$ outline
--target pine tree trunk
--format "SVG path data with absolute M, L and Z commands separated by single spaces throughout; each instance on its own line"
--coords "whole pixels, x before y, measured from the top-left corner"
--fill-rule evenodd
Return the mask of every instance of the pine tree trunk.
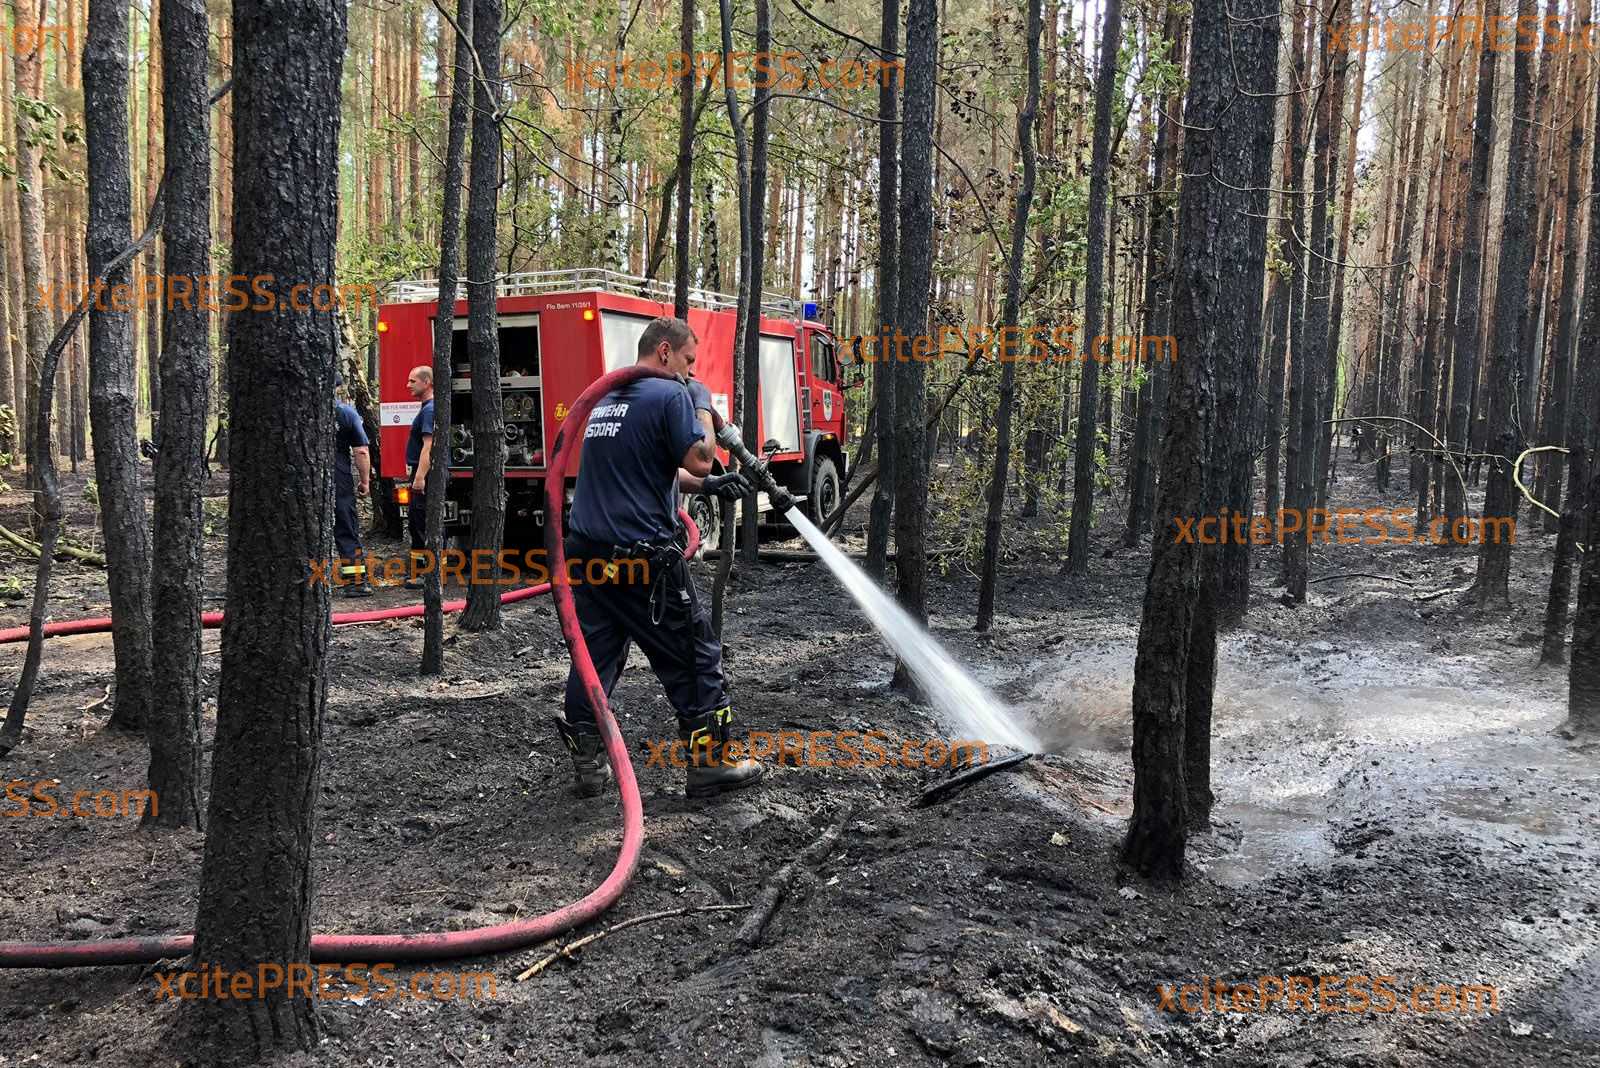
M 1222 177 L 1222 182 L 1193 176 L 1181 186 L 1176 240 L 1173 330 L 1183 354 L 1172 369 L 1166 437 L 1154 525 L 1151 565 L 1144 598 L 1133 689 L 1134 810 L 1122 849 L 1122 860 L 1146 877 L 1176 879 L 1182 875 L 1190 809 L 1189 765 L 1209 747 L 1209 739 L 1188 741 L 1190 659 L 1198 652 L 1203 662 L 1212 650 L 1192 648 L 1197 612 L 1201 611 L 1203 545 L 1179 539 L 1177 518 L 1198 517 L 1208 508 L 1215 415 L 1215 368 L 1238 324 L 1224 323 L 1225 287 L 1236 284 L 1228 267 L 1242 263 L 1253 241 L 1252 228 L 1237 221 L 1236 212 L 1258 196 L 1248 190 L 1258 147 L 1272 142 L 1245 118 L 1223 125 L 1220 112 L 1235 97 L 1234 64 L 1260 78 L 1277 50 L 1278 0 L 1234 4 L 1235 25 L 1220 5 L 1196 5 L 1193 18 L 1193 50 L 1184 115 L 1183 175 Z M 1272 125 L 1272 96 L 1248 108 L 1257 122 Z M 1228 358 L 1237 363 L 1248 356 L 1237 352 Z
M 93 426 L 95 472 L 105 541 L 115 667 L 115 700 L 111 726 L 131 730 L 143 729 L 153 709 L 150 550 L 135 426 L 137 385 L 131 318 L 127 314 L 89 310 L 90 416 Z M 93 278 L 104 277 L 108 285 L 126 284 L 131 274 L 127 267 L 108 274 L 105 265 L 128 245 L 131 235 L 130 151 L 127 116 L 129 0 L 91 0 L 88 12 L 84 75 L 89 216 L 87 241 L 88 273 Z
M 234 970 L 308 961 L 313 889 L 311 870 L 327 682 L 329 587 L 306 582 L 308 559 L 327 559 L 332 551 L 335 340 L 339 332 L 332 312 L 232 315 L 230 383 L 233 391 L 227 592 L 212 781 L 192 965 Z M 345 5 L 294 4 L 279 0 L 234 0 L 235 272 L 330 285 L 334 283 L 341 70 L 347 30 Z M 314 998 L 287 996 L 280 990 L 251 999 L 201 998 L 189 1003 L 180 1016 L 189 1026 L 173 1036 L 171 1053 L 215 1059 L 264 1058 L 278 1051 L 314 1049 L 319 1038 Z
M 461 31 L 449 33 L 455 45 L 444 165 L 440 233 L 439 297 L 433 332 L 434 428 L 426 486 L 426 541 L 435 561 L 443 559 L 445 500 L 448 480 L 450 427 L 452 422 L 452 357 L 461 221 L 461 192 L 473 82 L 472 65 L 473 0 L 458 0 L 455 20 Z M 434 567 L 424 576 L 424 646 L 420 670 L 421 675 L 439 675 L 443 668 L 443 614 L 439 567 Z
M 1103 294 L 1107 233 L 1107 196 L 1110 183 L 1111 108 L 1122 29 L 1121 0 L 1105 0 L 1096 83 L 1087 232 L 1082 373 L 1073 456 L 1073 492 L 1066 574 L 1087 575 L 1097 437 L 1096 412 L 1099 388 L 1099 363 L 1094 356 L 1095 341 L 1102 330 Z
M 749 241 L 745 253 L 748 257 L 748 302 L 742 307 L 746 318 L 743 352 L 746 408 L 741 412 L 746 440 L 757 441 L 757 404 L 760 376 L 760 325 L 764 272 L 766 227 L 755 213 L 766 200 L 770 98 L 772 89 L 757 88 L 754 95 L 749 189 L 747 197 Z M 739 549 L 741 561 L 752 567 L 758 563 L 758 516 L 755 491 L 745 499 L 740 525 Z M 756 55 L 768 54 L 771 34 L 768 0 L 755 0 L 756 32 Z M 801 364 L 809 369 L 812 363 L 809 353 L 799 353 Z
M 879 87 L 878 217 L 879 235 L 876 281 L 876 321 L 873 325 L 879 337 L 895 329 L 898 300 L 899 249 L 898 240 L 898 111 L 897 88 L 886 80 Z M 882 345 L 871 344 L 864 356 L 876 356 L 872 368 L 872 383 L 877 413 L 878 477 L 870 507 L 867 535 L 865 569 L 874 580 L 881 583 L 887 571 L 889 535 L 898 475 L 895 451 L 898 429 L 895 362 L 885 359 Z M 881 0 L 880 59 L 890 62 L 898 50 L 898 0 Z
M 151 745 L 150 784 L 163 802 L 145 811 L 144 822 L 170 826 L 200 826 L 200 652 L 202 584 L 203 495 L 210 372 L 210 316 L 198 298 L 191 309 L 172 299 L 164 302 L 161 365 L 161 448 L 156 458 L 153 554 L 153 673 L 164 699 L 153 707 L 148 726 Z M 207 278 L 211 273 L 209 118 L 206 45 L 208 20 L 203 0 L 161 0 L 166 175 L 163 262 L 174 278 Z
M 1461 274 L 1456 312 L 1456 337 L 1452 376 L 1448 445 L 1452 454 L 1445 483 L 1445 515 L 1451 524 L 1468 514 L 1464 482 L 1471 431 L 1470 421 L 1480 348 L 1481 328 L 1478 294 L 1483 270 L 1484 245 L 1488 219 L 1488 189 L 1491 146 L 1495 132 L 1494 106 L 1497 52 L 1486 43 L 1480 49 L 1470 177 L 1466 205 L 1466 226 L 1460 259 Z M 1485 0 L 1485 18 L 1498 14 L 1498 0 Z
M 44 206 L 45 175 L 41 167 L 41 150 L 28 142 L 35 140 L 33 124 L 21 107 L 13 107 L 16 134 L 15 153 L 19 223 L 17 238 L 21 253 L 23 291 L 27 296 L 23 334 L 27 381 L 35 384 L 31 392 L 37 397 L 46 391 L 40 377 L 40 363 L 52 332 L 52 310 L 39 304 L 35 296 L 50 284 L 46 264 Z M 36 43 L 30 52 L 15 48 L 13 56 L 14 87 L 18 96 L 35 99 L 41 94 L 43 46 Z M 30 446 L 28 460 L 30 482 L 38 459 Z
M 1480 542 L 1474 596 L 1478 606 L 1508 605 L 1512 541 L 1501 532 L 1487 534 L 1488 522 L 1499 517 L 1515 524 L 1520 496 L 1513 484 L 1513 464 L 1522 449 L 1522 430 L 1532 419 L 1523 390 L 1518 388 L 1518 378 L 1528 372 L 1518 345 L 1523 336 L 1522 319 L 1526 312 L 1526 291 L 1534 250 L 1529 231 L 1536 215 L 1534 169 L 1535 132 L 1531 84 L 1533 59 L 1531 52 L 1514 52 L 1513 115 L 1507 173 L 1499 269 L 1496 283 L 1494 338 L 1488 383 L 1488 451 L 1492 456 L 1483 512 L 1486 532 Z M 1519 20 L 1537 16 L 1536 0 L 1519 0 Z
M 911 335 L 927 331 L 932 274 L 933 234 L 932 174 L 935 80 L 939 51 L 939 19 L 936 0 L 910 0 L 907 18 L 900 211 L 898 227 L 901 269 L 897 282 L 895 326 Z M 918 622 L 927 621 L 927 502 L 929 482 L 926 415 L 926 363 L 910 360 L 895 366 L 895 476 L 894 526 L 896 547 L 897 601 Z M 903 663 L 898 663 L 891 686 L 904 693 L 916 688 Z
M 468 345 L 471 359 L 474 457 L 472 510 L 472 545 L 475 552 L 494 554 L 502 547 L 505 523 L 504 467 L 508 448 L 504 437 L 497 307 L 497 254 L 496 231 L 501 142 L 500 121 L 500 43 L 503 8 L 501 0 L 474 0 L 473 40 L 484 75 L 475 81 L 467 218 L 468 305 L 469 313 Z M 482 582 L 470 584 L 460 626 L 465 632 L 499 629 L 503 618 L 498 586 Z
M 1019 340 L 1009 360 L 1004 346 L 1007 332 L 1016 333 L 1020 319 L 1022 274 L 1028 225 L 1037 172 L 1037 161 L 1033 143 L 1033 126 L 1040 96 L 1040 40 L 1042 33 L 1041 0 L 1028 0 L 1027 27 L 1027 94 L 1017 119 L 1017 139 L 1023 163 L 1023 174 L 1013 215 L 1013 232 L 1007 268 L 1005 301 L 1001 331 L 1002 374 L 997 405 L 995 456 L 988 489 L 976 626 L 979 633 L 988 632 L 993 623 L 1002 516 L 1005 501 L 1011 451 L 1011 428 L 1016 362 L 1029 349 Z

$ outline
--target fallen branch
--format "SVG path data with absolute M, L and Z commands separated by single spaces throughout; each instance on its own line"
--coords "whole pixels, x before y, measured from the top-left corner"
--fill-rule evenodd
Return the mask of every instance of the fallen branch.
M 524 981 L 539 973 L 560 958 L 571 958 L 574 951 L 622 930 L 650 921 L 704 912 L 729 911 L 751 908 L 749 904 L 725 904 L 721 905 L 692 906 L 652 913 L 632 918 L 586 936 L 566 945 L 532 965 L 515 977 L 518 982 Z
M 113 687 L 109 683 L 104 686 L 104 692 L 102 696 L 89 704 L 80 708 L 79 710 L 81 714 L 88 714 L 106 705 L 109 701 L 111 697 Z
M 1308 581 L 1313 583 L 1342 578 L 1368 578 L 1396 582 L 1408 585 L 1415 585 L 1408 580 L 1392 576 L 1369 573 L 1353 572 L 1355 573 L 1341 573 L 1323 576 Z
M 82 562 L 102 567 L 106 566 L 106 560 L 102 555 L 67 544 L 59 544 L 54 548 L 57 554 L 71 557 Z M 0 524 L 0 538 L 36 558 L 40 556 L 42 550 L 40 546 L 29 541 L 22 536 Z
M 968 769 L 922 792 L 914 807 L 926 807 L 943 800 L 955 793 L 993 774 L 1018 766 L 1032 757 L 1034 753 L 1020 753 L 1003 759 Z
M 764 931 L 780 906 L 790 884 L 800 869 L 816 867 L 824 860 L 838 842 L 845 826 L 855 814 L 851 809 L 798 856 L 783 867 L 766 883 L 753 906 L 753 910 L 742 925 L 736 937 L 740 943 L 752 948 L 760 943 Z
M 1429 601 L 1454 593 L 1465 593 L 1470 591 L 1473 587 L 1469 585 L 1463 587 L 1443 589 L 1426 594 L 1416 595 L 1415 600 L 1423 602 Z

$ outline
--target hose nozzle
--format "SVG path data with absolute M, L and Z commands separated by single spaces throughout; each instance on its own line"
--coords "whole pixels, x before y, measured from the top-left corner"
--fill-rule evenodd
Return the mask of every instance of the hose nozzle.
M 791 495 L 775 481 L 766 463 L 756 458 L 745 445 L 736 426 L 726 422 L 717 433 L 717 441 L 738 460 L 745 474 L 755 479 L 759 487 L 767 492 L 770 500 L 780 514 L 785 514 L 795 507 L 796 503 Z

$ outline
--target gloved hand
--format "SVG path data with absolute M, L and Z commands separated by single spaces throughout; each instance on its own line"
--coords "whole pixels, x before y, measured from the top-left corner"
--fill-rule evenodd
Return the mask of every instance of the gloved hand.
M 685 383 L 689 391 L 695 409 L 710 412 L 714 411 L 711 395 L 707 386 L 696 378 L 689 378 Z
M 742 498 L 750 494 L 754 489 L 742 473 L 735 471 L 719 475 L 708 476 L 703 480 L 700 493 L 730 501 Z

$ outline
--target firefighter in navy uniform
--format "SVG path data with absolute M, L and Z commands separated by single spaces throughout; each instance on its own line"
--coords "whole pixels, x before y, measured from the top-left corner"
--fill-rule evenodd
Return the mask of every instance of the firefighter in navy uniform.
M 723 674 L 721 646 L 683 558 L 677 516 L 679 490 L 734 500 L 751 492 L 748 481 L 738 473 L 711 475 L 716 453 L 709 390 L 692 377 L 698 339 L 683 320 L 659 317 L 646 326 L 638 344 L 638 363 L 666 370 L 680 379 L 645 378 L 609 393 L 594 407 L 586 432 L 565 547 L 569 559 L 647 559 L 648 580 L 574 585 L 573 592 L 581 629 L 603 687 L 609 696 L 625 665 L 630 642 L 638 644 L 676 709 L 680 738 L 687 748 L 687 796 L 704 797 L 752 784 L 765 770 L 754 760 L 725 760 L 733 713 Z M 573 755 L 578 792 L 587 797 L 601 793 L 610 774 L 593 711 L 575 667 L 569 674 L 559 731 Z M 637 575 L 637 569 L 620 567 L 613 574 Z
M 406 460 L 411 494 L 407 517 L 410 542 L 410 577 L 403 584 L 403 589 L 414 590 L 423 588 L 423 581 L 416 576 L 428 567 L 426 532 L 427 497 L 426 484 L 431 463 L 434 426 L 434 388 L 432 367 L 419 364 L 410 371 L 407 382 L 407 390 L 421 405 L 412 423 L 407 441 Z
M 370 444 L 359 413 L 347 401 L 337 401 L 336 406 L 335 486 L 336 500 L 334 532 L 338 556 L 338 571 L 344 594 L 350 597 L 362 597 L 371 595 L 360 537 L 356 498 L 368 496 L 370 486 Z

